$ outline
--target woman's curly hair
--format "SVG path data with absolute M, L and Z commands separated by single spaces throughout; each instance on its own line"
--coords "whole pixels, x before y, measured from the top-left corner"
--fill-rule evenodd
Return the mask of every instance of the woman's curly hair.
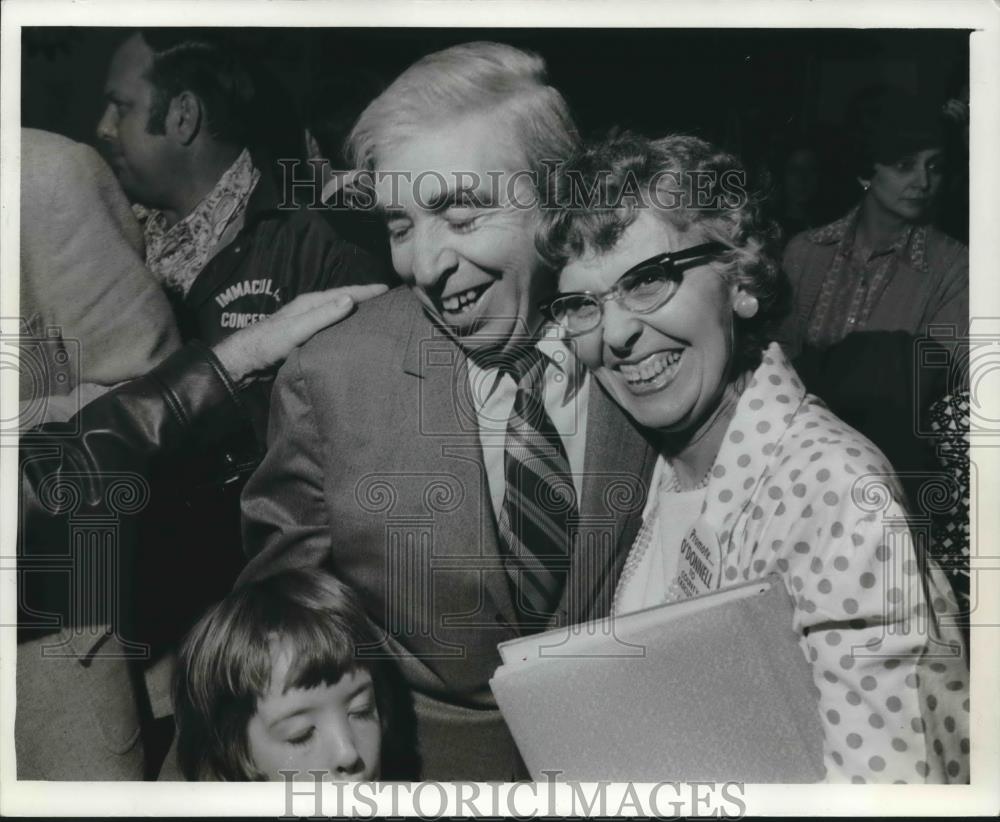
M 725 282 L 737 284 L 759 301 L 759 311 L 750 319 L 736 317 L 737 368 L 757 368 L 778 323 L 789 307 L 790 288 L 772 249 L 780 234 L 776 225 L 764 217 L 761 196 L 748 191 L 746 171 L 737 157 L 691 135 L 670 135 L 656 140 L 625 132 L 588 145 L 562 164 L 552 179 L 543 204 L 543 220 L 535 242 L 542 257 L 557 270 L 588 252 L 606 252 L 614 247 L 642 209 L 649 208 L 660 219 L 679 230 L 697 232 L 703 242 L 718 241 L 729 248 L 715 263 Z

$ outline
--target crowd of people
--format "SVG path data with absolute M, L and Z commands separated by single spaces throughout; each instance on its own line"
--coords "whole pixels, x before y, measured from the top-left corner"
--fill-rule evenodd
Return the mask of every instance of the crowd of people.
M 23 367 L 16 746 L 19 779 L 261 780 L 322 770 L 335 779 L 523 780 L 528 774 L 489 687 L 504 640 L 671 602 L 775 573 L 793 598 L 792 629 L 814 674 L 827 782 L 969 782 L 968 387 L 915 371 L 928 350 L 959 361 L 968 329 L 968 248 L 933 225 L 949 172 L 954 110 L 892 91 L 856 146 L 857 205 L 826 226 L 814 205 L 818 154 L 803 143 L 786 157 L 784 195 L 771 201 L 735 184 L 747 178 L 739 157 L 696 136 L 619 133 L 585 141 L 541 57 L 502 43 L 470 42 L 425 55 L 388 84 L 363 73 L 309 103 L 300 154 L 350 173 L 318 181 L 329 202 L 291 202 L 273 142 L 258 139 L 260 76 L 215 33 L 171 29 L 129 32 L 110 60 L 97 136 L 108 157 L 58 135 L 22 129 L 22 311 L 28 332 L 42 339 L 37 373 Z M 949 503 L 923 512 L 921 483 L 944 478 Z M 680 545 L 693 533 L 713 556 L 693 574 Z M 935 436 L 918 438 L 915 420 L 931 413 Z M 113 521 L 111 544 L 94 532 Z

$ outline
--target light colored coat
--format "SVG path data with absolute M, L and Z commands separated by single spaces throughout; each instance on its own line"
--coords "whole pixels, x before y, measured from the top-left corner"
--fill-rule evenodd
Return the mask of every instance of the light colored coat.
M 109 167 L 92 148 L 49 132 L 21 129 L 20 312 L 30 338 L 21 346 L 20 390 L 22 427 L 68 418 L 109 386 L 141 375 L 180 346 L 179 336 L 167 297 L 142 262 L 142 236 L 125 196 Z M 15 740 L 18 775 L 20 779 L 143 779 L 143 745 L 139 733 L 139 714 L 126 659 L 115 649 L 116 641 L 102 641 L 100 625 L 88 641 L 67 632 L 17 646 L 17 709 Z M 54 656 L 44 648 L 58 646 Z
M 21 402 L 49 395 L 66 395 L 82 382 L 109 386 L 144 374 L 181 344 L 168 298 L 143 263 L 141 230 L 113 173 L 94 149 L 56 134 L 32 129 L 21 129 L 20 314 L 32 335 L 45 340 L 22 348 Z

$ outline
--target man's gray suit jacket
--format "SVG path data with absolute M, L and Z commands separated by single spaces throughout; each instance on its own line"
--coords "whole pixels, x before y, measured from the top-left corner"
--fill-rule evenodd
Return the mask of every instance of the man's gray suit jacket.
M 272 396 L 267 455 L 243 494 L 244 544 L 251 559 L 240 581 L 254 579 L 291 567 L 326 567 L 359 592 L 370 616 L 380 628 L 405 682 L 403 707 L 396 710 L 389 748 L 410 748 L 409 778 L 448 780 L 506 780 L 525 776 L 516 751 L 487 685 L 499 661 L 496 645 L 519 635 L 508 578 L 503 566 L 464 357 L 458 346 L 432 324 L 409 289 L 401 288 L 361 305 L 351 318 L 322 332 L 292 354 L 279 373 Z M 641 435 L 605 393 L 591 379 L 579 528 L 572 538 L 567 586 L 552 623 L 577 622 L 606 615 L 625 555 L 637 533 L 655 455 Z

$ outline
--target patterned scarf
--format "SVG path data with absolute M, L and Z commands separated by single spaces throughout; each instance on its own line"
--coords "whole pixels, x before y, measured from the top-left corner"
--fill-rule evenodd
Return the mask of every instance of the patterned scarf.
M 197 277 L 218 248 L 221 240 L 229 227 L 241 222 L 251 193 L 260 176 L 259 170 L 254 167 L 249 153 L 245 148 L 211 191 L 189 215 L 168 228 L 165 215 L 160 211 L 134 205 L 134 211 L 144 227 L 147 266 L 167 289 L 186 296 Z

